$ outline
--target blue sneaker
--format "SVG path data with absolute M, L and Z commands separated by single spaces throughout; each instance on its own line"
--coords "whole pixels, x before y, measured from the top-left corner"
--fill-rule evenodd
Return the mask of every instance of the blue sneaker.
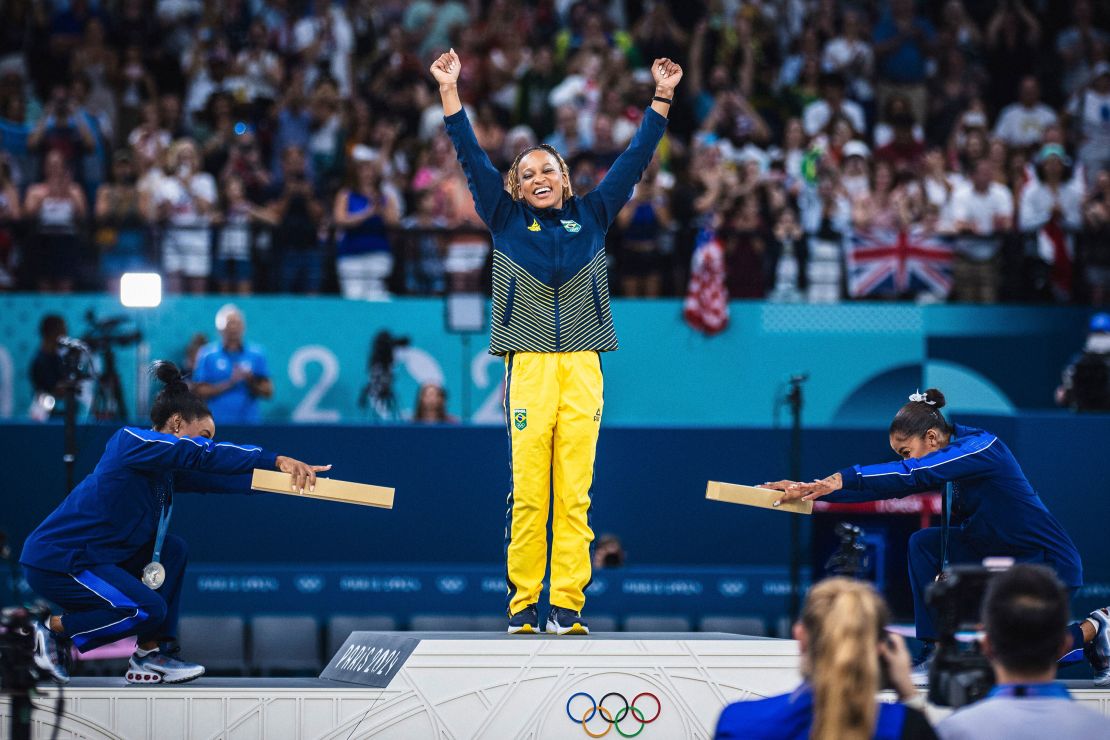
M 139 656 L 137 652 L 131 656 L 128 669 L 125 675 L 126 682 L 137 684 L 181 683 L 193 680 L 204 674 L 205 668 L 198 664 L 187 662 L 163 653 L 159 650 L 155 650 L 143 656 Z
M 911 667 L 911 681 L 916 686 L 927 686 L 929 683 L 929 676 L 936 652 L 935 643 L 931 642 L 925 642 L 925 645 L 918 657 Z
M 1105 609 L 1097 609 L 1088 616 L 1098 624 L 1098 630 L 1093 641 L 1086 646 L 1084 651 L 1094 670 L 1094 685 L 1098 687 L 1105 687 L 1110 686 L 1110 616 Z
M 539 618 L 536 604 L 533 604 L 526 607 L 515 614 L 510 615 L 509 622 L 507 630 L 508 634 L 535 634 L 539 632 Z
M 546 627 L 546 632 L 558 635 L 588 635 L 589 631 L 587 623 L 580 612 L 560 607 L 552 606 L 548 616 Z
M 43 677 L 48 677 L 58 684 L 68 684 L 70 677 L 67 668 L 68 647 L 62 647 L 59 643 L 64 643 L 44 622 L 37 620 L 34 623 L 34 662 Z

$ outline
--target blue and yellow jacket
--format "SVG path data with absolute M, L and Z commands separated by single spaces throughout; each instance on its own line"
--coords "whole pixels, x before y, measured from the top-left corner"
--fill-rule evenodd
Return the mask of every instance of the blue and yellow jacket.
M 75 573 L 96 565 L 120 564 L 154 542 L 164 497 L 176 492 L 250 493 L 250 473 L 253 468 L 274 469 L 276 456 L 257 447 L 220 443 L 204 438 L 177 437 L 147 429 L 124 427 L 113 435 L 93 472 L 80 482 L 56 509 L 28 536 L 19 560 L 22 564 L 54 572 Z
M 946 483 L 954 483 L 952 520 L 984 555 L 1034 556 L 1043 552 L 1044 561 L 1055 569 L 1061 580 L 1070 588 L 1083 585 L 1081 559 L 1076 547 L 1062 526 L 1049 511 L 1025 476 L 1013 454 L 998 437 L 984 430 L 957 424 L 949 446 L 919 458 L 874 465 L 854 466 L 841 471 L 843 489 L 822 497 L 824 501 L 846 503 L 901 497 L 917 492 L 944 489 Z
M 566 199 L 561 209 L 534 209 L 522 201 L 514 201 L 505 189 L 503 178 L 478 144 L 464 110 L 445 118 L 446 127 L 464 171 L 479 214 L 493 235 L 493 293 L 490 353 L 501 355 L 511 351 L 535 352 L 614 351 L 618 346 L 610 309 L 604 236 L 649 163 L 665 129 L 668 119 L 649 108 L 627 149 L 618 157 L 600 184 L 586 196 Z

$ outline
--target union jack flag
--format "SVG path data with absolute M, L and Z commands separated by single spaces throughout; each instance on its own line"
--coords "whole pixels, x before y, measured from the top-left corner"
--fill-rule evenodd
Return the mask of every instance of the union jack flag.
M 950 244 L 930 230 L 918 225 L 902 229 L 873 229 L 854 232 L 848 241 L 847 258 L 849 296 L 854 298 L 867 297 L 903 298 L 917 296 L 926 293 L 943 300 L 947 297 L 952 285 L 951 266 L 953 252 Z

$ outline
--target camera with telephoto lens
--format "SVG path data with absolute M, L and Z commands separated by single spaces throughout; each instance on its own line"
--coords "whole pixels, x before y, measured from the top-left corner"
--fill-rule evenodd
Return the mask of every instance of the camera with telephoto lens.
M 91 309 L 86 312 L 85 317 L 88 329 L 81 339 L 91 351 L 100 351 L 112 347 L 124 347 L 138 343 L 142 337 L 141 332 L 136 329 L 128 329 L 125 325 L 130 319 L 126 316 L 117 315 L 99 319 Z
M 4 692 L 11 693 L 25 691 L 44 678 L 34 659 L 35 639 L 34 623 L 43 619 L 49 614 L 46 609 L 38 607 L 10 606 L 0 611 L 0 687 Z
M 926 601 L 933 614 L 937 633 L 936 651 L 929 672 L 928 701 L 939 706 L 961 707 L 984 698 L 996 682 L 993 667 L 982 651 L 979 639 L 963 641 L 956 638 L 960 631 L 981 631 L 981 609 L 988 583 L 995 574 L 1010 567 L 1013 561 L 1008 558 L 988 558 L 980 565 L 960 565 L 948 567 L 926 591 Z
M 832 575 L 841 576 L 858 579 L 862 579 L 866 571 L 868 564 L 866 545 L 861 542 L 864 532 L 860 527 L 847 522 L 839 522 L 834 529 L 839 541 L 839 546 L 837 550 L 828 560 L 825 566 L 826 572 Z

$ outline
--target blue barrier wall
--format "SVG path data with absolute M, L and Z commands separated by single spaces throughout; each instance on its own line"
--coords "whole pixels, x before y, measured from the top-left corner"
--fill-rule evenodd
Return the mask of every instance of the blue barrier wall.
M 809 426 L 882 426 L 914 387 L 941 386 L 955 411 L 999 413 L 1050 407 L 1062 366 L 1083 341 L 1088 313 L 1083 309 L 886 304 L 798 305 L 734 301 L 730 329 L 707 340 L 682 322 L 679 301 L 616 301 L 613 310 L 622 349 L 605 355 L 607 424 L 718 426 L 773 426 L 780 417 L 784 382 L 795 373 L 808 373 L 806 421 Z M 266 348 L 275 385 L 275 400 L 263 404 L 267 420 L 283 422 L 344 423 L 368 420 L 355 402 L 365 382 L 369 341 L 381 329 L 412 337 L 413 346 L 397 353 L 396 394 L 402 412 L 411 410 L 418 382 L 435 381 L 448 387 L 450 413 L 477 423 L 500 424 L 502 361 L 486 353 L 487 335 L 460 336 L 445 331 L 443 302 L 435 299 L 402 299 L 384 303 L 354 302 L 331 298 L 254 297 L 238 300 L 248 320 L 248 338 Z M 24 418 L 31 398 L 27 369 L 37 346 L 37 322 L 51 310 L 64 314 L 74 335 L 84 332 L 84 312 L 91 307 L 101 316 L 121 313 L 118 303 L 108 296 L 0 296 L 0 418 Z M 149 357 L 180 360 L 187 342 L 197 330 L 215 338 L 213 318 L 223 299 L 175 297 L 156 309 L 134 310 L 129 314 L 148 338 Z M 127 400 L 134 410 L 136 366 L 134 350 L 119 353 Z
M 503 431 L 495 428 L 433 427 L 269 426 L 220 429 L 222 439 L 257 443 L 309 461 L 335 463 L 335 477 L 397 486 L 396 507 L 389 511 L 265 494 L 250 496 L 180 496 L 175 508 L 173 530 L 190 541 L 192 561 L 240 567 L 245 563 L 323 565 L 334 564 L 501 563 L 508 466 Z M 593 519 L 596 532 L 613 532 L 623 538 L 630 564 L 695 568 L 707 566 L 783 568 L 788 559 L 788 514 L 705 501 L 705 481 L 757 482 L 782 476 L 787 469 L 788 431 L 771 429 L 640 429 L 603 428 L 597 464 Z M 1110 520 L 1110 487 L 1099 463 L 1110 434 L 1110 416 L 1073 416 L 1058 412 L 1016 416 L 958 417 L 996 431 L 1013 450 L 1046 503 L 1066 527 L 1083 554 L 1088 584 L 1079 602 L 1084 605 L 1110 601 L 1110 564 L 1107 560 L 1106 522 Z M 62 431 L 59 425 L 0 425 L 0 447 L 10 480 L 0 491 L 0 528 L 8 533 L 16 553 L 23 538 L 59 501 L 63 493 Z M 891 457 L 884 429 L 806 429 L 803 474 L 814 478 L 854 462 L 884 461 Z M 82 475 L 93 466 L 112 427 L 82 426 L 78 468 Z

